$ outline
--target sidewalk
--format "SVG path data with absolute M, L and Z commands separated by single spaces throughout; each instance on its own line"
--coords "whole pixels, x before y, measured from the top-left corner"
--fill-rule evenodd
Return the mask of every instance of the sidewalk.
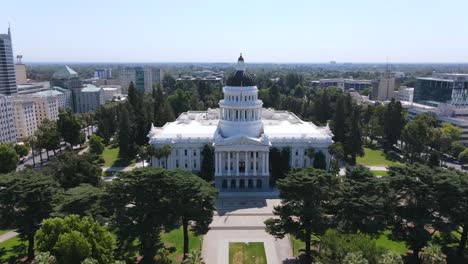
M 2 235 L 0 235 L 0 243 L 4 242 L 12 238 L 17 236 L 18 234 L 18 233 L 14 231 L 10 231 Z

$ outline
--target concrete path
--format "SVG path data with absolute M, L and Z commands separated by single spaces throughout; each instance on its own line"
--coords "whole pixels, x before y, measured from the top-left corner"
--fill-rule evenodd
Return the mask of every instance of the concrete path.
M 245 197 L 235 197 L 243 194 L 232 195 L 225 195 L 218 199 L 217 206 L 213 221 L 210 226 L 210 231 L 204 236 L 202 251 L 206 264 L 225 264 L 229 263 L 229 242 L 263 242 L 268 264 L 279 264 L 290 263 L 293 259 L 292 248 L 288 237 L 281 239 L 276 239 L 265 232 L 264 220 L 274 217 L 272 212 L 274 206 L 280 203 L 280 199 L 272 199 L 261 197 L 256 197 L 252 193 Z
M 388 171 L 388 168 L 384 166 L 365 166 L 368 168 L 372 171 Z
M 18 233 L 14 231 L 10 231 L 2 235 L 0 235 L 0 243 L 8 240 L 12 238 L 17 236 L 18 234 Z

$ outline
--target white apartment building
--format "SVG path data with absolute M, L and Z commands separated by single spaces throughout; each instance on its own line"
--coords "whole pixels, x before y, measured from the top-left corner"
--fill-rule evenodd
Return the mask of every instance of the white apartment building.
M 80 113 L 94 112 L 99 106 L 105 103 L 105 99 L 104 90 L 95 86 L 90 84 L 85 84 L 82 88 L 74 89 L 75 103 L 75 112 Z
M 414 92 L 414 88 L 410 88 L 405 86 L 401 86 L 398 91 L 395 91 L 394 94 L 394 98 L 399 101 L 404 101 L 413 102 Z
M 36 109 L 34 101 L 26 98 L 22 99 L 17 99 L 13 100 L 13 108 L 15 119 L 16 137 L 18 141 L 23 141 L 34 134 L 38 127 L 36 115 Z
M 13 112 L 11 98 L 0 94 L 0 143 L 16 143 L 16 135 L 14 119 L 14 114 Z

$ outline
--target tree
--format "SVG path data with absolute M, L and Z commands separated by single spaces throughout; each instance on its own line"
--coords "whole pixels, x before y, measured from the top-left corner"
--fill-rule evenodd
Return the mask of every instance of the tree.
M 183 229 L 184 247 L 183 251 L 185 260 L 187 256 L 189 247 L 189 239 L 188 234 L 189 222 L 192 223 L 191 228 L 196 234 L 206 234 L 208 227 L 212 220 L 214 210 L 218 191 L 207 182 L 188 171 L 178 169 L 170 172 L 170 184 L 171 192 L 173 195 L 172 199 L 174 203 L 173 209 L 182 224 Z
M 49 158 L 49 153 L 48 153 L 51 149 L 55 155 L 56 148 L 57 150 L 60 146 L 60 140 L 61 136 L 59 131 L 58 131 L 56 122 L 55 121 L 51 121 L 47 119 L 44 119 L 41 124 L 38 128 L 35 133 L 35 136 L 37 140 L 37 144 L 40 148 L 48 150 L 47 151 L 47 155 Z
M 17 165 L 19 161 L 19 157 L 15 150 L 7 144 L 0 144 L 0 173 L 8 173 L 16 170 Z
M 450 148 L 451 155 L 456 158 L 458 158 L 458 156 L 465 148 L 464 144 L 460 141 L 455 141 L 451 143 Z
M 213 181 L 214 177 L 214 169 L 215 171 L 214 162 L 214 152 L 213 148 L 206 144 L 203 148 L 202 153 L 202 161 L 200 173 L 200 177 L 206 181 L 209 182 Z
M 468 148 L 466 148 L 461 152 L 459 153 L 458 158 L 459 161 L 464 164 L 468 163 Z
M 363 256 L 362 252 L 358 251 L 359 252 L 351 252 L 347 254 L 346 255 L 343 260 L 343 264 L 367 264 L 369 263 L 365 257 Z
M 132 125 L 127 107 L 122 105 L 120 112 L 119 125 L 119 135 L 118 139 L 119 147 L 119 156 L 126 161 L 130 161 L 134 157 L 135 153 L 133 126 Z
M 406 154 L 409 158 L 410 162 L 414 162 L 417 157 L 424 151 L 428 144 L 429 136 L 429 128 L 426 122 L 421 119 L 414 119 L 406 124 L 402 132 L 402 140 L 404 143 L 404 149 Z
M 457 252 L 460 259 L 462 259 L 468 238 L 468 214 L 465 212 L 468 212 L 468 174 L 462 172 L 446 171 L 444 173 L 440 173 L 439 176 L 435 182 L 436 197 L 439 204 L 438 212 L 448 219 L 449 224 L 446 228 L 448 229 L 447 233 L 451 233 L 450 231 L 460 234 L 460 238 Z
M 401 256 L 391 251 L 387 251 L 389 252 L 384 253 L 381 257 L 379 264 L 404 264 L 403 260 Z
M 54 251 L 60 263 L 81 264 L 81 261 L 85 259 L 91 255 L 91 246 L 84 235 L 77 231 L 73 230 L 62 234 L 58 237 L 57 241 L 54 245 Z
M 58 184 L 52 178 L 41 173 L 26 169 L 20 172 L 16 172 L 0 177 L 0 205 L 0 226 L 13 226 L 20 235 L 21 239 L 28 240 L 28 260 L 34 259 L 34 249 L 35 235 L 40 226 L 41 221 L 49 216 L 53 208 L 59 193 Z
M 78 263 L 89 257 L 94 258 L 97 262 L 102 264 L 111 263 L 113 259 L 114 241 L 111 233 L 103 226 L 89 217 L 81 217 L 77 215 L 70 215 L 63 218 L 53 218 L 44 220 L 41 227 L 36 234 L 37 246 L 38 250 L 50 252 L 55 255 L 60 263 Z
M 162 88 L 158 86 L 157 90 L 154 91 L 153 99 L 154 103 L 153 110 L 153 122 L 157 127 L 161 127 L 166 123 L 174 120 L 175 118 L 173 111 L 165 96 L 164 96 Z
M 315 153 L 315 155 L 313 165 L 314 168 L 319 169 L 325 170 L 327 166 L 326 162 L 326 158 L 324 154 L 320 151 L 319 151 Z
M 25 144 L 15 144 L 14 148 L 16 153 L 17 153 L 19 157 L 23 157 L 29 154 L 30 148 Z
M 73 146 L 84 143 L 84 132 L 81 131 L 81 121 L 78 116 L 74 114 L 70 108 L 67 108 L 66 110 L 59 113 L 57 123 L 57 128 L 63 139 L 67 143 L 71 145 L 69 146 Z
M 91 185 L 87 184 L 80 184 L 79 186 L 66 190 L 62 197 L 59 205 L 54 208 L 54 216 L 64 217 L 71 214 L 75 214 L 83 217 L 85 216 L 89 216 L 97 220 L 103 221 L 103 217 L 106 217 L 106 212 L 105 201 L 107 193 L 103 189 L 95 187 Z
M 401 135 L 401 132 L 405 124 L 405 118 L 404 120 L 403 110 L 400 101 L 397 101 L 393 98 L 390 103 L 386 107 L 383 116 L 383 123 L 384 141 L 384 145 L 385 149 L 389 149 L 395 144 L 396 144 Z
M 203 259 L 202 255 L 200 251 L 194 250 L 189 253 L 187 257 L 182 263 L 183 264 L 205 264 L 205 262 L 203 260 Z
M 120 177 L 114 180 L 109 187 L 108 193 L 110 194 L 108 204 L 114 216 L 111 224 L 115 228 L 118 239 L 118 253 L 127 258 L 133 258 L 136 249 L 134 243 L 137 239 L 139 252 L 142 257 L 141 263 L 154 263 L 154 259 L 158 251 L 161 247 L 160 238 L 160 233 L 163 228 L 169 230 L 177 225 L 177 216 L 174 212 L 173 203 L 170 197 L 173 197 L 172 189 L 168 188 L 170 180 L 169 171 L 158 168 L 145 168 L 126 173 L 122 173 Z
M 284 179 L 278 180 L 277 184 L 279 191 L 279 196 L 282 200 L 281 205 L 274 207 L 274 213 L 278 218 L 265 221 L 266 227 L 266 231 L 270 234 L 278 238 L 282 238 L 287 234 L 292 234 L 305 242 L 305 255 L 306 261 L 311 262 L 311 243 L 312 235 L 322 235 L 331 223 L 326 215 L 329 211 L 328 205 L 332 202 L 333 194 L 337 187 L 337 179 L 332 175 L 322 170 L 310 168 L 302 170 L 292 172 Z
M 393 216 L 392 207 L 393 192 L 385 179 L 375 177 L 370 170 L 362 166 L 358 166 L 354 168 L 347 168 L 345 177 L 343 177 L 341 187 L 337 193 L 335 213 L 336 220 L 340 229 L 346 232 L 351 232 L 355 233 L 359 232 L 363 233 L 376 235 L 387 228 L 391 222 Z
M 101 155 L 103 153 L 105 146 L 103 142 L 102 138 L 97 135 L 94 134 L 90 136 L 89 143 L 90 152 L 97 155 Z
M 320 251 L 319 262 L 325 264 L 348 263 L 344 260 L 350 261 L 352 257 L 348 254 L 359 252 L 362 258 L 371 264 L 378 264 L 383 252 L 383 250 L 376 245 L 376 241 L 367 235 L 361 233 L 355 234 L 343 234 L 330 228 L 321 238 L 320 243 Z
M 55 157 L 44 170 L 48 175 L 52 175 L 60 184 L 63 188 L 67 189 L 79 186 L 80 184 L 85 183 L 95 186 L 99 186 L 102 180 L 101 177 L 102 171 L 101 167 L 97 164 L 95 155 L 86 154 L 79 155 L 72 151 L 66 151 Z
M 436 168 L 432 169 L 426 166 L 417 164 L 404 167 L 391 167 L 388 174 L 390 185 L 395 194 L 392 207 L 395 208 L 395 217 L 393 225 L 393 234 L 397 239 L 405 241 L 409 248 L 413 250 L 413 258 L 415 263 L 419 263 L 418 255 L 422 248 L 425 247 L 437 230 L 437 226 L 441 221 L 440 214 L 435 214 L 437 206 L 436 194 L 433 187 L 434 179 L 442 170 Z
M 97 133 L 102 137 L 105 144 L 109 143 L 111 138 L 117 130 L 119 122 L 117 120 L 118 112 L 119 106 L 120 108 L 121 103 L 111 102 L 113 103 L 109 103 L 102 105 L 96 110 L 95 117 L 98 129 Z
M 419 257 L 421 261 L 422 264 L 447 264 L 446 257 L 442 251 L 441 247 L 436 245 L 431 245 L 431 244 L 423 248 L 421 252 L 419 252 Z
M 345 120 L 346 122 L 345 115 L 344 100 L 343 96 L 340 96 L 337 101 L 336 104 L 335 114 L 333 118 L 332 126 L 332 130 L 334 137 L 334 141 L 337 142 L 344 143 L 345 141 L 346 125 Z
M 31 264 L 57 264 L 56 258 L 48 252 L 42 252 L 37 254 Z
M 346 156 L 350 155 L 350 161 L 352 165 L 356 164 L 356 157 L 364 155 L 364 151 L 362 145 L 362 134 L 361 129 L 359 125 L 360 124 L 359 119 L 360 115 L 359 110 L 356 106 L 353 111 L 349 120 L 350 126 L 349 124 L 350 130 L 346 133 L 346 137 L 344 143 L 344 148 Z

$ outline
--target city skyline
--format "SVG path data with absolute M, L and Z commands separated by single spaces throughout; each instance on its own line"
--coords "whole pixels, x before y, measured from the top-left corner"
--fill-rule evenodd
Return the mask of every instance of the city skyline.
M 468 7 L 468 3 L 458 0 L 445 1 L 443 7 L 436 1 L 409 1 L 398 0 L 391 3 L 367 0 L 351 1 L 322 1 L 315 3 L 308 1 L 296 1 L 289 3 L 274 1 L 257 1 L 250 3 L 222 3 L 212 0 L 194 2 L 188 1 L 163 2 L 159 1 L 145 1 L 137 5 L 100 1 L 63 2 L 55 0 L 39 2 L 30 1 L 26 5 L 10 2 L 3 3 L 0 12 L 0 33 L 7 33 L 8 23 L 11 23 L 14 53 L 24 55 L 24 62 L 107 62 L 112 63 L 139 62 L 143 63 L 182 62 L 231 62 L 233 54 L 243 52 L 250 63 L 324 63 L 329 61 L 363 63 L 380 63 L 388 61 L 392 63 L 460 63 L 468 61 L 463 55 L 464 44 L 468 43 L 468 37 L 462 25 L 468 24 L 468 19 L 463 12 Z

